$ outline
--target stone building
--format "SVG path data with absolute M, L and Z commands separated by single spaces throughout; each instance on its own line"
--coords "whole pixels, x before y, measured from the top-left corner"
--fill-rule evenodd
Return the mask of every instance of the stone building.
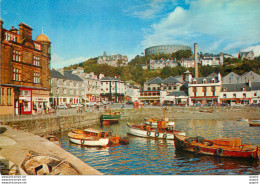
M 201 54 L 200 57 L 200 61 L 202 66 L 207 66 L 205 65 L 212 66 L 216 66 L 223 65 L 224 61 L 224 59 L 223 55 L 219 54 L 215 55 L 214 54 L 204 53 L 206 54 Z
M 51 97 L 50 102 L 52 106 L 52 107 L 56 107 L 57 105 L 64 104 L 68 105 L 81 104 L 83 100 L 85 97 L 85 86 L 83 80 L 78 76 L 74 74 L 73 74 L 71 70 L 67 71 L 65 71 L 62 69 L 58 70 L 51 70 Z
M 243 61 L 243 59 L 254 60 L 254 53 L 252 49 L 251 51 L 247 51 L 241 52 L 241 50 L 238 54 L 238 58 L 241 58 Z
M 123 102 L 124 100 L 125 90 L 125 86 L 124 82 L 119 79 L 116 77 L 105 77 L 105 76 L 101 74 L 99 78 L 100 78 L 101 87 L 100 96 L 101 99 L 106 101 L 119 102 Z
M 116 67 L 120 66 L 125 65 L 128 63 L 128 59 L 127 56 L 119 55 L 121 54 L 113 55 L 113 54 L 108 56 L 104 50 L 103 56 L 99 56 L 97 62 L 99 64 L 107 64 L 111 66 Z
M 84 82 L 85 90 L 85 96 L 84 100 L 89 101 L 100 101 L 100 90 L 101 84 L 98 76 L 93 73 L 95 72 L 88 73 L 84 73 L 84 69 L 80 67 L 77 67 L 77 69 L 72 70 L 72 74 L 78 75 Z
M 51 43 L 46 35 L 40 34 L 34 41 L 32 38 L 32 28 L 24 23 L 19 23 L 19 29 L 13 27 L 9 30 L 3 28 L 3 21 L 0 20 L 1 53 L 0 60 L 1 58 L 0 73 L 0 99 L 1 103 L 0 108 L 0 114 L 32 114 L 36 108 L 47 108 L 49 105 L 50 83 L 50 75 Z
M 177 60 L 172 60 L 168 59 L 166 60 L 162 59 L 160 60 L 156 60 L 150 59 L 150 69 L 161 69 L 168 66 L 169 67 L 177 67 L 178 65 L 176 61 Z

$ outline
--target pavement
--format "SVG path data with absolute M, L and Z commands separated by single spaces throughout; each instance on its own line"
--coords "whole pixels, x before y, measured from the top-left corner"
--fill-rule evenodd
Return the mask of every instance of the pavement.
M 48 154 L 56 156 L 69 162 L 74 166 L 75 166 L 81 175 L 102 175 L 102 173 L 91 167 L 76 157 L 55 144 L 41 137 L 22 130 L 17 130 L 5 125 L 0 125 L 0 127 L 4 127 L 8 129 L 4 133 L 0 134 L 0 155 L 20 167 L 24 160 L 26 155 L 29 151 L 32 151 L 44 154 Z

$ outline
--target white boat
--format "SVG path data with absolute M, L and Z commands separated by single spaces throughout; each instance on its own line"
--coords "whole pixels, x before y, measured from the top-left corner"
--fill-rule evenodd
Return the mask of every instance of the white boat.
M 81 135 L 71 132 L 69 132 L 68 135 L 70 142 L 81 145 L 86 146 L 87 146 L 104 147 L 108 145 L 109 141 L 109 138 L 96 138 L 91 136 L 87 136 Z
M 251 120 L 251 122 L 249 122 L 249 126 L 260 126 L 260 120 Z
M 73 132 L 69 132 L 68 135 L 70 142 L 84 146 L 90 146 L 103 147 L 107 146 L 109 142 L 109 138 L 107 136 L 107 132 L 102 131 L 89 128 L 88 129 L 82 130 L 73 130 Z
M 186 135 L 186 133 L 184 132 L 177 131 L 172 129 L 174 128 L 169 126 L 167 127 L 160 127 L 157 129 L 153 128 L 149 125 L 135 125 L 128 123 L 127 124 L 127 133 L 132 135 L 140 137 L 153 138 L 169 139 L 173 140 L 174 138 L 174 134 L 182 135 Z
M 248 122 L 248 119 L 244 118 L 239 118 L 241 119 L 237 119 L 237 121 Z
M 255 123 L 258 122 L 260 123 L 260 120 L 252 120 L 250 121 Z

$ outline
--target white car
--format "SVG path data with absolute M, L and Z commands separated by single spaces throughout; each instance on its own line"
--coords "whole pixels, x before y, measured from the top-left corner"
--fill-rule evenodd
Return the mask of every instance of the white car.
M 238 104 L 234 104 L 233 107 L 243 107 L 244 105 L 240 103 L 236 103 Z
M 96 102 L 88 102 L 85 104 L 89 107 L 96 105 Z
M 67 109 L 68 108 L 65 104 L 61 104 L 56 107 L 59 109 Z

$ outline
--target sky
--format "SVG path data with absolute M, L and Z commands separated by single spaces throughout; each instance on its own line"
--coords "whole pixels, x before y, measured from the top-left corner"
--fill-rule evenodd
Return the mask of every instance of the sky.
M 244 51 L 253 50 L 256 56 L 260 55 L 260 0 L 122 0 L 31 0 L 0 0 L 0 18 L 4 22 L 3 27 L 9 30 L 12 26 L 17 27 L 22 22 L 30 26 L 33 30 L 33 39 L 43 32 L 50 39 L 52 56 L 51 63 L 51 68 L 59 68 L 86 61 L 87 59 L 97 57 L 103 55 L 104 50 L 108 55 L 115 54 L 128 55 L 129 61 L 137 55 L 142 55 L 147 47 L 166 44 L 175 45 L 185 45 L 189 46 L 193 49 L 194 43 L 197 43 L 199 52 L 216 54 L 222 52 L 237 56 L 239 51 Z

